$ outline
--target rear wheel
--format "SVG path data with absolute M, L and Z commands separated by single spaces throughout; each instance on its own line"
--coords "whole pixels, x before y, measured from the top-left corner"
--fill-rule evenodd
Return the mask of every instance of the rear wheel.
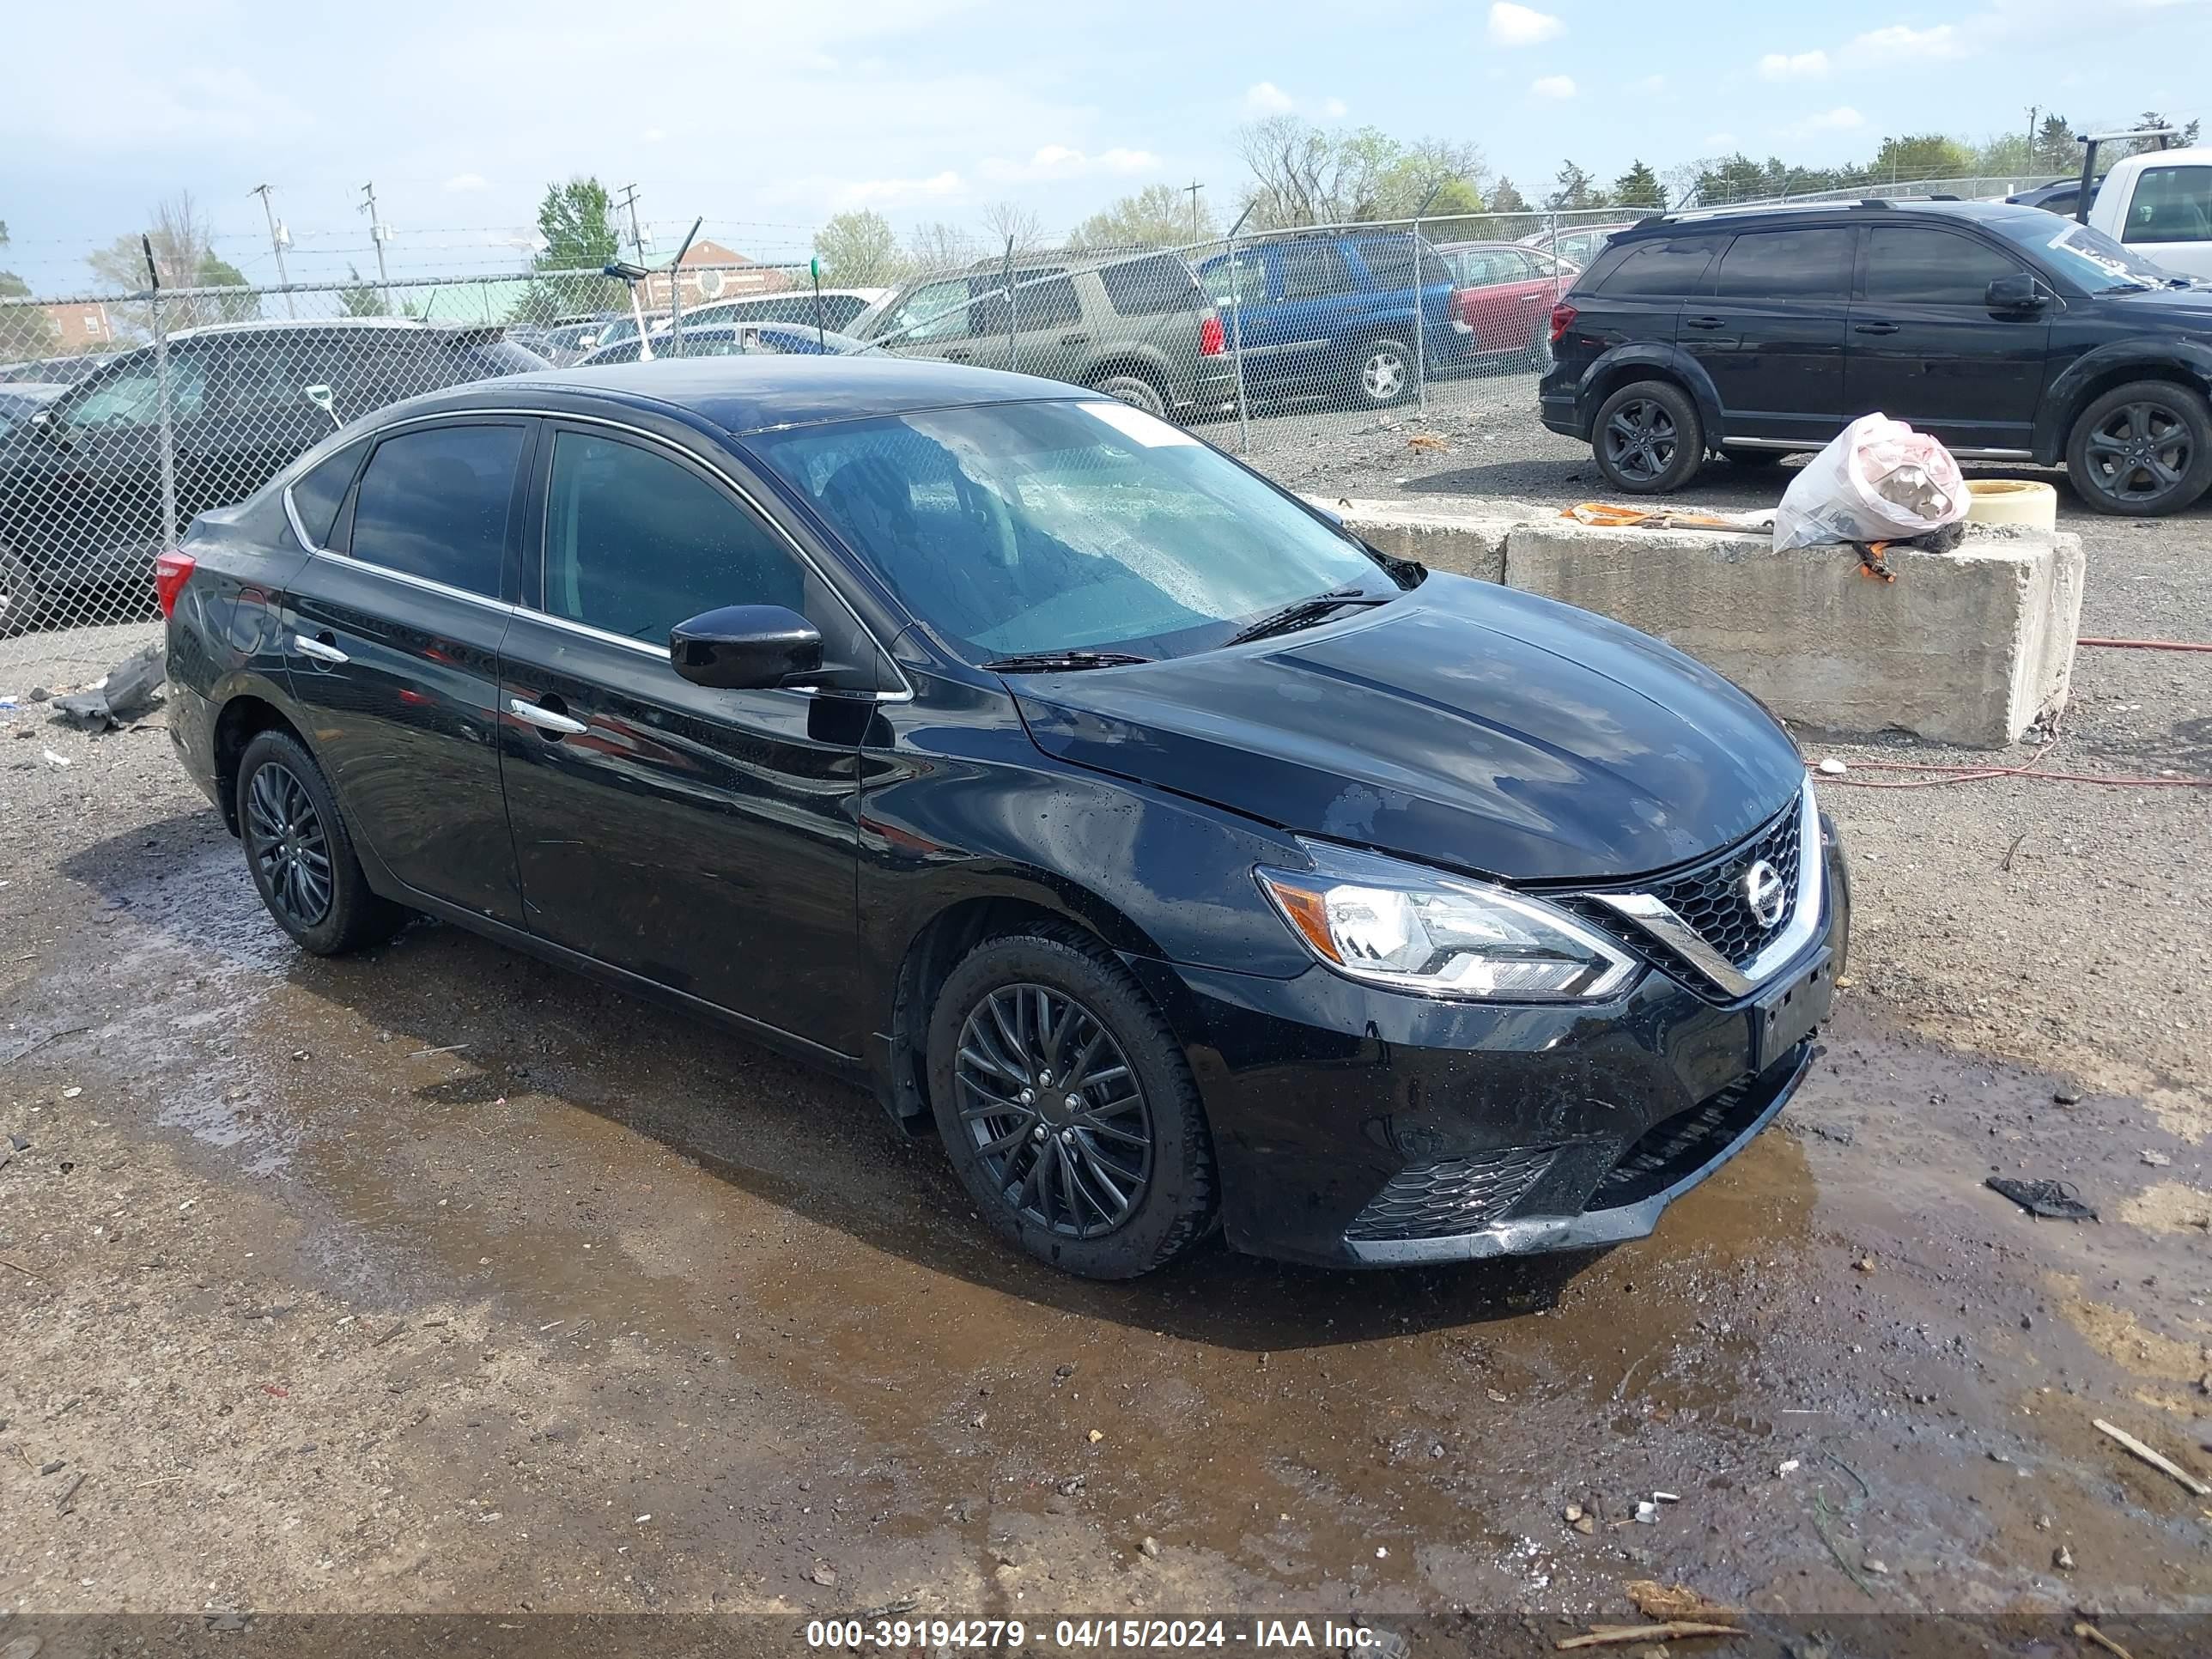
M 2167 382 L 2143 381 L 2120 386 L 2094 400 L 2077 420 L 2069 440 L 2067 459 L 2069 479 L 2082 501 L 2095 511 L 2122 516 L 2150 516 L 2175 512 L 2192 503 L 2212 485 L 2212 416 L 2202 394 Z
M 1130 1279 L 1166 1264 L 1202 1237 L 1213 1209 L 1212 1159 L 1201 1107 L 1182 1052 L 1154 1004 L 1115 958 L 1075 927 L 1048 923 L 979 945 L 947 977 L 931 1012 L 927 1054 L 932 1107 L 952 1166 L 994 1230 L 1043 1262 L 1088 1278 Z
M 370 890 L 330 788 L 312 756 L 290 733 L 270 729 L 253 737 L 240 757 L 234 793 L 240 835 L 256 888 L 274 921 L 305 950 L 320 956 L 337 955 L 388 939 L 405 921 L 407 912 Z
M 1145 377 L 1132 374 L 1119 374 L 1104 377 L 1092 383 L 1091 389 L 1142 410 L 1153 416 L 1164 418 L 1168 412 L 1167 401 L 1158 388 Z
M 1411 394 L 1413 382 L 1413 359 L 1410 349 L 1395 339 L 1384 338 L 1373 341 L 1356 349 L 1356 360 L 1351 393 L 1359 404 L 1374 409 L 1395 404 Z
M 0 547 L 0 638 L 15 637 L 32 629 L 44 600 L 39 585 L 26 562 L 4 547 Z
M 1693 402 L 1679 386 L 1666 381 L 1647 380 L 1631 384 L 1613 393 L 1601 407 L 1593 428 L 1593 448 L 1599 470 L 1613 488 L 1632 495 L 1664 494 L 1686 485 L 1702 465 L 1704 445 L 1701 422 Z

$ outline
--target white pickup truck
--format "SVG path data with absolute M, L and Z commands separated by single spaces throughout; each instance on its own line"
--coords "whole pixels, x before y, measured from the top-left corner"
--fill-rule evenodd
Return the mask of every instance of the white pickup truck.
M 2197 147 L 2147 151 L 2115 161 L 2102 181 L 2087 217 L 2087 223 L 2128 246 L 2131 251 L 2177 274 L 2212 280 L 2212 148 Z

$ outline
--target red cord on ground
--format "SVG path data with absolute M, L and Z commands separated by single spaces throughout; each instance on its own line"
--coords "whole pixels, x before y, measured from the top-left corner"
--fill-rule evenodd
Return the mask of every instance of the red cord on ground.
M 2212 643 L 2150 640 L 2083 637 L 2076 640 L 2077 646 L 2202 653 L 2212 652 Z

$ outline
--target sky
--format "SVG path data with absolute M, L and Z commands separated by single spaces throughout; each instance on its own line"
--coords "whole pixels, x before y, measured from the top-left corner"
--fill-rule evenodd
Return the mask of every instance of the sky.
M 1270 112 L 1474 143 L 1533 200 L 1568 157 L 1607 180 L 1639 157 L 1657 168 L 1737 149 L 1818 164 L 1869 157 L 1885 133 L 1938 130 L 1978 138 L 2026 128 L 2031 105 L 2082 124 L 2156 108 L 2178 119 L 2212 113 L 2212 0 L 1869 0 L 1825 9 L 1753 0 L 1678 0 L 1662 12 L 1620 0 L 1484 0 L 1070 4 L 1045 0 L 661 0 L 633 9 L 596 0 L 388 0 L 368 9 L 202 0 L 188 6 L 110 0 L 90 13 L 27 4 L 0 30 L 0 214 L 13 238 L 0 262 L 51 295 L 90 289 L 85 252 L 143 226 L 153 202 L 188 189 L 216 224 L 221 251 L 257 282 L 276 279 L 258 184 L 293 231 L 295 281 L 375 265 L 361 188 L 373 180 L 394 273 L 519 269 L 545 184 L 579 173 L 638 188 L 640 210 L 665 254 L 697 214 L 714 238 L 757 258 L 804 258 L 813 227 L 842 209 L 876 208 L 902 230 L 932 219 L 973 223 L 994 201 L 1032 208 L 1054 234 L 1144 184 L 1196 182 L 1226 220 L 1248 176 L 1235 149 L 1240 126 Z

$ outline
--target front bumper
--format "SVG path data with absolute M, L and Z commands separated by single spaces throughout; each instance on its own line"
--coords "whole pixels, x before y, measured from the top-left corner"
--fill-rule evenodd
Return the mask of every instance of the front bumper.
M 1717 1003 L 1655 966 L 1613 1003 L 1594 1006 L 1486 1006 L 1400 994 L 1357 984 L 1319 966 L 1289 981 L 1133 961 L 1182 1038 L 1212 1127 L 1228 1242 L 1254 1254 L 1339 1267 L 1388 1267 L 1602 1246 L 1650 1234 L 1667 1205 L 1713 1173 L 1778 1115 L 1804 1079 L 1814 1050 L 1810 1035 L 1777 1052 L 1763 1033 L 1765 1001 L 1809 976 L 1823 999 L 1845 955 L 1850 893 L 1840 847 L 1825 823 L 1822 924 L 1812 941 L 1749 998 Z

